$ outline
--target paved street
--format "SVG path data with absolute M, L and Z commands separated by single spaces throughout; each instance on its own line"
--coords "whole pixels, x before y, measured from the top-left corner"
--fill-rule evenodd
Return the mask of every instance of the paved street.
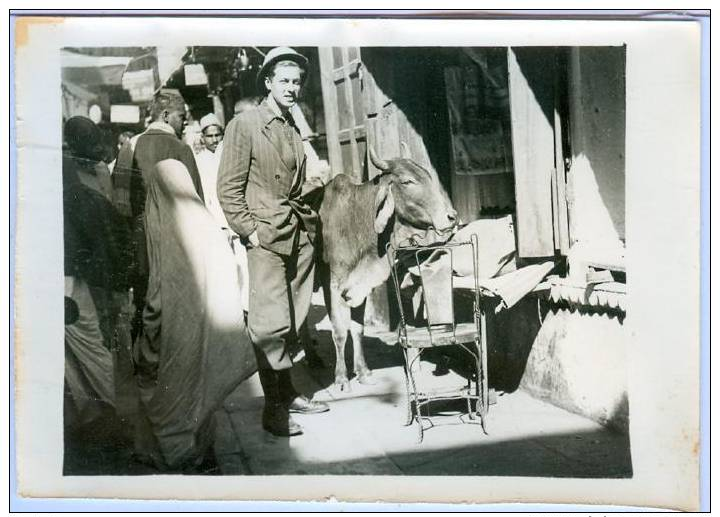
M 509 394 L 498 393 L 487 420 L 487 435 L 479 425 L 461 425 L 457 415 L 435 419 L 436 426 L 426 431 L 423 443 L 418 444 L 416 427 L 403 425 L 406 413 L 404 377 L 400 350 L 371 335 L 366 340 L 365 353 L 376 383 L 370 386 L 351 380 L 351 392 L 340 392 L 333 384 L 334 351 L 323 309 L 315 306 L 311 315 L 317 347 L 325 367 L 311 370 L 302 362 L 293 370 L 294 382 L 302 391 L 330 404 L 331 411 L 317 415 L 297 415 L 296 419 L 305 429 L 305 435 L 289 438 L 276 438 L 261 428 L 262 394 L 257 374 L 246 381 L 227 399 L 222 409 L 217 412 L 216 447 L 217 467 L 206 471 L 210 474 L 238 475 L 307 474 L 364 475 L 486 475 L 576 477 L 627 477 L 632 475 L 628 437 L 609 430 L 592 421 L 538 400 L 519 390 Z M 128 438 L 129 421 L 120 422 L 110 413 L 81 436 L 69 435 L 66 446 L 65 474 L 88 475 L 96 474 L 133 475 L 158 473 L 132 459 L 132 440 Z M 434 363 L 422 362 L 421 380 L 427 387 L 454 386 L 465 382 L 453 370 L 437 377 Z M 436 411 L 451 415 L 456 408 L 437 404 Z M 345 356 L 352 357 L 352 346 L 348 344 Z
M 461 425 L 457 417 L 447 416 L 436 420 L 437 426 L 425 432 L 424 443 L 417 444 L 415 426 L 404 427 L 405 409 L 404 377 L 399 350 L 370 337 L 365 351 L 370 367 L 374 369 L 375 385 L 369 386 L 351 382 L 351 392 L 341 392 L 333 384 L 332 368 L 312 370 L 304 366 L 296 368 L 295 382 L 308 394 L 314 392 L 316 398 L 329 402 L 332 411 L 317 415 L 297 415 L 296 419 L 305 429 L 305 435 L 289 438 L 277 438 L 262 430 L 260 421 L 262 406 L 261 389 L 256 375 L 243 384 L 227 401 L 224 409 L 218 413 L 220 423 L 216 451 L 223 474 L 262 474 L 491 475 L 577 477 L 631 477 L 631 464 L 628 438 L 591 421 L 535 399 L 521 391 L 510 394 L 499 394 L 496 404 L 491 406 L 486 436 L 479 425 Z M 464 382 L 453 372 L 437 377 L 433 375 L 434 365 L 424 362 L 421 374 L 425 382 L 437 385 L 451 385 Z M 327 332 L 319 332 L 319 351 L 326 364 L 334 365 L 334 351 Z

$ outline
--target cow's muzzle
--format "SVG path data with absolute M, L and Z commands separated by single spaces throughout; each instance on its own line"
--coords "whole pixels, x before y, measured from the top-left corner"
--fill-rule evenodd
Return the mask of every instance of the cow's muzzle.
M 450 208 L 444 215 L 438 218 L 440 220 L 434 225 L 434 229 L 439 233 L 444 233 L 449 232 L 455 229 L 458 224 L 457 210 Z

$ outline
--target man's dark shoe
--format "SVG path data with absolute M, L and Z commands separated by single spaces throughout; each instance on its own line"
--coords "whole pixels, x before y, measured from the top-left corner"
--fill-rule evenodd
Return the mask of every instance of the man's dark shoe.
M 279 405 L 266 405 L 263 412 L 262 423 L 264 429 L 272 434 L 276 436 L 285 437 L 295 436 L 303 434 L 303 428 L 292 419 L 288 413 L 287 409 Z
M 290 413 L 310 414 L 314 414 L 326 412 L 330 409 L 326 403 L 312 400 L 302 395 L 295 398 L 290 404 L 288 409 Z

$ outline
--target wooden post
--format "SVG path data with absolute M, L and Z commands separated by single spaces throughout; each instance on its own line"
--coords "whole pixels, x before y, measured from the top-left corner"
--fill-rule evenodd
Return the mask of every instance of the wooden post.
M 553 194 L 554 200 L 553 207 L 554 215 L 555 241 L 556 249 L 559 249 L 561 254 L 568 255 L 570 244 L 569 232 L 568 211 L 566 192 L 566 186 L 565 167 L 563 151 L 563 127 L 559 111 L 560 79 L 561 81 L 559 70 L 556 74 L 555 95 L 554 124 L 555 146 L 555 156 L 554 185 Z
M 318 49 L 320 65 L 321 79 L 321 87 L 323 100 L 328 156 L 333 176 L 342 173 L 344 168 L 339 139 L 339 119 L 337 93 L 334 80 L 332 48 L 322 47 Z
M 350 127 L 348 128 L 351 152 L 351 162 L 353 175 L 358 181 L 362 181 L 362 171 L 360 168 L 360 158 L 358 152 L 358 147 L 356 135 L 356 130 L 359 126 L 358 121 L 358 114 L 355 113 L 352 86 L 349 67 L 348 49 L 345 47 L 341 47 L 342 57 L 342 66 L 343 80 L 346 98 L 348 105 L 350 116 Z
M 508 53 L 508 64 L 516 202 L 518 249 L 519 257 L 541 257 L 554 255 L 552 196 L 552 177 L 555 167 L 555 138 L 552 117 L 554 110 L 554 49 L 514 48 Z

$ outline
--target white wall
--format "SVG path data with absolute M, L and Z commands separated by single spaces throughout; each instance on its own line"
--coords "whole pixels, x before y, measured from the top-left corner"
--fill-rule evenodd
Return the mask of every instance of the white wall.
M 572 154 L 572 165 L 568 175 L 570 231 L 572 240 L 596 243 L 600 241 L 610 242 L 625 239 L 625 47 L 576 47 L 571 50 L 569 99 L 570 105 L 570 127 Z
M 522 388 L 539 398 L 627 433 L 628 413 L 626 331 L 617 316 L 575 309 L 560 309 L 548 313 L 533 343 L 521 384 Z

